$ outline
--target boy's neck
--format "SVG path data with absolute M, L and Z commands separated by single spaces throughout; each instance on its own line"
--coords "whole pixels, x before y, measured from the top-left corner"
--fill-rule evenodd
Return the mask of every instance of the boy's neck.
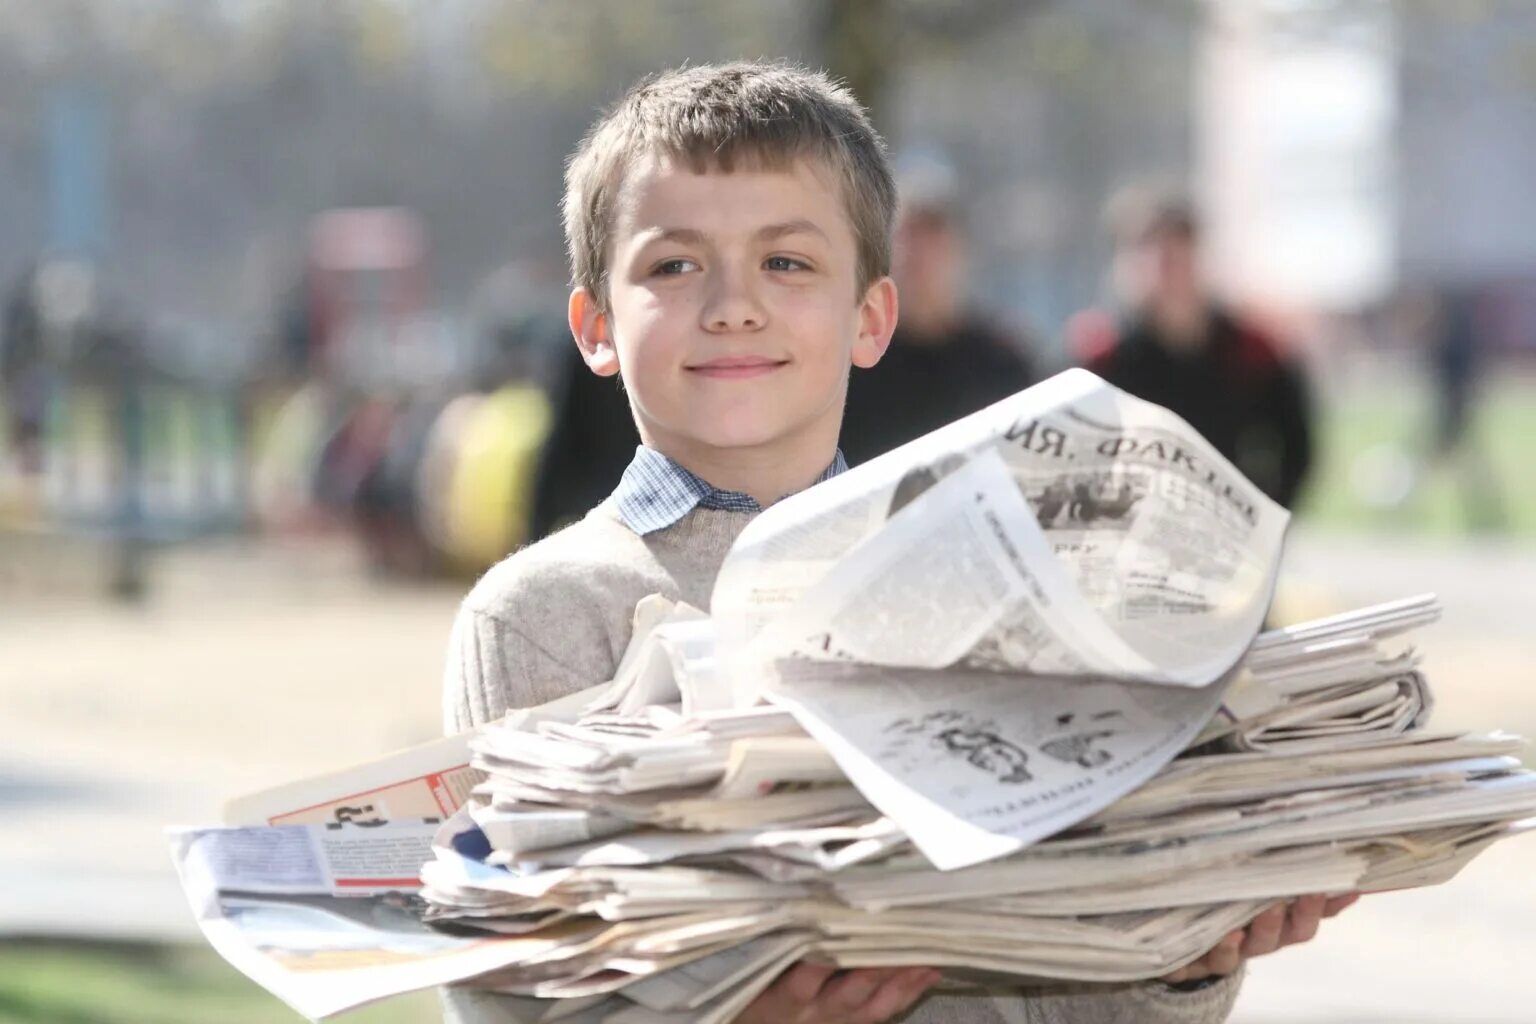
M 834 436 L 815 444 L 796 445 L 789 451 L 785 445 L 727 448 L 672 443 L 658 444 L 652 439 L 645 439 L 647 444 L 717 489 L 747 494 L 764 508 L 817 482 L 836 458 L 836 440 Z

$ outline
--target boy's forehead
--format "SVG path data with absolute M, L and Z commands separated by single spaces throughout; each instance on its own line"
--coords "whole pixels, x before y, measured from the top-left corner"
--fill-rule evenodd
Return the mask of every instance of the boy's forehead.
M 636 158 L 618 184 L 614 233 L 620 239 L 661 229 L 734 230 L 791 219 L 807 221 L 831 237 L 853 233 L 837 176 L 824 161 L 813 157 L 794 157 L 777 164 L 736 160 L 729 172 L 717 165 L 699 163 L 652 152 Z

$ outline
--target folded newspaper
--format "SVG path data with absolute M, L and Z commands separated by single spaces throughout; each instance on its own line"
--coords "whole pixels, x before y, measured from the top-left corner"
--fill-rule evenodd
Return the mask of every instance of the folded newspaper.
M 1397 639 L 1438 617 L 1433 597 L 1413 598 L 1261 634 L 1287 518 L 1179 419 L 1073 371 L 779 504 L 754 521 L 727 558 L 708 614 L 652 596 L 636 607 L 634 636 L 613 679 L 468 734 L 231 803 L 226 827 L 176 830 L 172 846 L 202 931 L 229 961 L 311 1020 L 413 989 L 458 982 L 505 993 L 525 1021 L 728 1022 L 789 963 L 808 957 L 846 967 L 921 964 L 945 968 L 947 985 L 1116 982 L 1161 976 L 1191 961 L 1274 902 L 1302 894 L 1434 885 L 1536 814 L 1536 775 L 1520 769 L 1515 736 L 1429 732 L 1430 690 L 1416 653 Z

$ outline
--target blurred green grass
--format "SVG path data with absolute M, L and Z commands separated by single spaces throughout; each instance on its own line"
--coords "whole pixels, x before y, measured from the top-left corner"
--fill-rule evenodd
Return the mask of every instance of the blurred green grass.
M 1318 435 L 1319 458 L 1299 510 L 1300 520 L 1319 529 L 1386 531 L 1446 536 L 1486 534 L 1536 539 L 1536 462 L 1531 449 L 1536 436 L 1536 377 L 1506 373 L 1485 382 L 1459 462 L 1426 460 L 1432 434 L 1432 403 L 1423 382 L 1390 374 L 1377 386 L 1367 388 L 1356 385 L 1322 403 Z
M 14 941 L 0 943 L 0 1024 L 293 1024 L 304 1019 L 232 968 L 208 947 Z M 417 1024 L 441 1019 L 436 994 L 429 992 L 402 996 L 339 1018 L 353 1024 Z

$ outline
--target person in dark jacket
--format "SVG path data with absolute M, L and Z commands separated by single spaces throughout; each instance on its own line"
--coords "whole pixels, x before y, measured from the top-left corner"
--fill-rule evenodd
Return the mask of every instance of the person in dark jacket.
M 1199 224 L 1190 203 L 1178 197 L 1137 192 L 1123 194 L 1110 206 L 1110 225 L 1115 238 L 1115 280 L 1126 309 L 1118 322 L 1097 310 L 1077 315 L 1068 327 L 1069 343 L 1081 364 L 1127 392 L 1165 407 L 1184 418 L 1267 495 L 1285 507 L 1294 507 L 1313 459 L 1312 410 L 1303 369 L 1265 333 L 1208 295 L 1198 267 Z
M 898 287 L 900 305 L 897 330 L 881 362 L 869 369 L 856 369 L 851 373 L 840 445 L 850 465 L 857 465 L 1034 384 L 1036 377 L 1022 340 L 967 304 L 963 229 L 953 188 L 947 183 L 939 186 L 906 189 L 894 240 L 892 273 Z
M 541 454 L 535 488 L 529 540 L 539 539 L 580 518 L 613 490 L 633 456 L 639 440 L 627 397 L 616 377 L 599 377 L 588 371 L 574 346 L 567 342 L 554 350 L 549 391 L 553 412 L 551 430 Z
M 43 436 L 46 416 L 47 371 L 44 349 L 44 326 L 38 299 L 38 267 L 32 267 L 22 274 L 6 300 L 0 330 L 0 406 L 7 420 L 5 434 L 18 465 L 25 474 L 41 473 Z

